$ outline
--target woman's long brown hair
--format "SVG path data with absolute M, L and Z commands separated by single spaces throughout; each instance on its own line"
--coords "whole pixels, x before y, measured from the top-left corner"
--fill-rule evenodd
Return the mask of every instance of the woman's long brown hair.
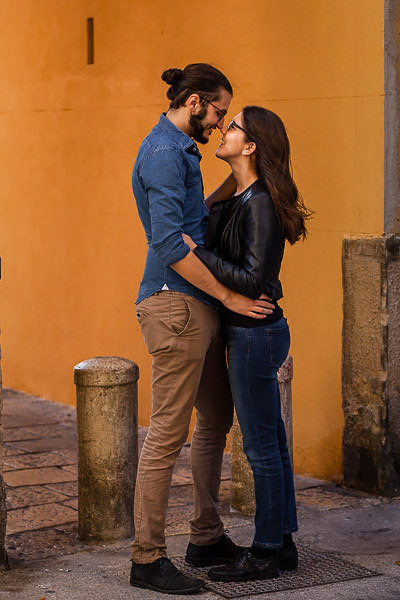
M 270 110 L 257 106 L 245 106 L 242 112 L 244 128 L 248 134 L 247 139 L 256 143 L 256 149 L 253 155 L 258 178 L 262 180 L 269 191 L 285 237 L 291 245 L 306 237 L 307 231 L 305 221 L 311 217 L 312 213 L 305 205 L 293 179 L 290 155 L 290 146 L 285 127 L 280 117 Z

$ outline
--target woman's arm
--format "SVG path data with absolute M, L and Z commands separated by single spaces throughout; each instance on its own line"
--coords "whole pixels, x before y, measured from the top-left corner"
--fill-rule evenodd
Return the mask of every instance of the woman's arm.
M 254 299 L 264 292 L 269 276 L 271 260 L 282 247 L 283 240 L 281 231 L 272 202 L 267 200 L 264 196 L 254 196 L 245 204 L 241 218 L 244 219 L 243 239 L 241 240 L 243 260 L 241 265 L 237 265 L 221 258 L 212 252 L 200 246 L 196 246 L 192 251 L 224 286 L 238 293 Z
M 267 296 L 263 295 L 256 299 L 251 299 L 226 288 L 219 282 L 199 259 L 191 251 L 183 259 L 171 265 L 174 270 L 185 279 L 202 290 L 218 299 L 230 310 L 237 313 L 257 319 L 263 319 L 267 315 L 272 313 L 275 307 Z
M 208 209 L 216 202 L 227 199 L 231 197 L 235 194 L 237 185 L 234 177 L 232 173 L 231 173 L 218 188 L 217 188 L 206 198 L 205 203 Z

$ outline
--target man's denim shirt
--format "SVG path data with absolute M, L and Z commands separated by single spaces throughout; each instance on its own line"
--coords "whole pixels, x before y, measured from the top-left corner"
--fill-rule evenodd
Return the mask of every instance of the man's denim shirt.
M 204 203 L 203 185 L 199 163 L 202 158 L 197 146 L 190 137 L 178 128 L 162 114 L 158 123 L 142 142 L 133 170 L 132 179 L 132 186 L 138 210 L 146 235 L 148 246 L 145 268 L 136 304 L 158 291 L 169 289 L 191 295 L 206 303 L 217 306 L 217 301 L 188 282 L 169 266 L 184 258 L 189 253 L 189 247 L 183 242 L 182 233 L 189 234 L 196 243 L 203 244 L 207 226 L 208 211 Z

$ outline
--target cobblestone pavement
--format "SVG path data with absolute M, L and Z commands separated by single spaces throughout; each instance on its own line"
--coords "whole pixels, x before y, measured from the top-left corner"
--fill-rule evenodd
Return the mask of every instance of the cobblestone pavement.
M 12 571 L 0 573 L 0 597 L 34 600 L 42 598 L 85 599 L 96 593 L 99 599 L 158 598 L 156 593 L 136 590 L 127 585 L 129 564 L 129 544 L 125 541 L 110 545 L 92 547 L 81 543 L 77 537 L 77 520 L 78 514 L 76 413 L 74 408 L 11 390 L 4 390 L 3 426 L 4 440 L 4 478 L 6 482 L 8 514 L 6 543 Z M 300 539 L 310 553 L 315 548 L 339 557 L 356 558 L 356 563 L 384 574 L 379 577 L 310 588 L 274 592 L 275 599 L 318 600 L 360 600 L 400 598 L 400 544 L 400 500 L 380 498 L 346 489 L 332 483 L 296 476 L 296 491 L 301 527 Z M 190 445 L 186 443 L 177 462 L 173 477 L 167 522 L 168 547 L 172 557 L 182 555 L 187 542 L 188 524 L 193 512 L 193 493 L 189 463 Z M 221 510 L 225 525 L 231 529 L 235 540 L 243 545 L 251 541 L 253 528 L 252 519 L 230 511 L 230 455 L 225 454 L 221 490 Z M 139 432 L 139 445 L 143 443 L 146 431 L 143 427 Z M 297 588 L 305 587 L 298 572 L 299 582 L 291 585 Z M 203 598 L 216 598 L 210 589 Z M 269 592 L 257 597 L 271 597 Z
M 76 412 L 74 407 L 64 405 L 5 388 L 3 392 L 4 402 L 3 412 L 4 444 L 4 477 L 6 486 L 8 515 L 7 520 L 7 548 L 11 562 L 26 559 L 42 558 L 72 553 L 89 548 L 76 539 L 78 509 Z M 187 531 L 187 521 L 192 516 L 193 498 L 189 460 L 190 444 L 185 444 L 174 471 L 169 507 L 167 534 L 183 533 Z M 229 484 L 230 472 L 229 455 L 226 454 L 221 492 L 223 511 L 228 514 L 228 521 L 235 521 L 235 516 L 229 516 L 230 488 Z M 139 445 L 142 445 L 146 432 L 144 428 L 139 429 Z
M 77 519 L 77 442 L 75 409 L 11 390 L 5 389 L 3 393 L 4 478 L 6 486 L 8 517 L 6 543 L 11 562 L 25 558 L 38 558 L 76 551 L 82 548 L 75 535 Z
M 89 598 L 79 591 L 85 577 L 78 569 L 84 564 L 89 573 L 93 570 L 93 591 L 100 589 L 99 578 L 109 577 L 101 573 L 100 562 L 115 556 L 114 574 L 112 595 L 103 594 L 99 598 L 140 597 L 131 589 L 122 588 L 118 580 L 127 582 L 128 546 L 126 542 L 96 548 L 81 543 L 77 538 L 77 449 L 75 408 L 7 389 L 3 393 L 4 473 L 7 495 L 8 514 L 6 543 L 12 570 L 1 577 L 4 587 L 0 586 L 0 597 L 40 599 L 40 589 L 51 593 L 46 578 L 51 571 L 53 582 L 76 570 L 75 592 L 72 597 L 60 582 L 60 598 Z M 342 584 L 332 595 L 326 586 L 320 588 L 322 595 L 316 590 L 277 593 L 276 599 L 284 598 L 363 599 L 376 598 L 376 590 L 381 590 L 381 599 L 400 598 L 392 590 L 400 589 L 400 552 L 400 501 L 371 496 L 318 480 L 296 476 L 296 492 L 301 525 L 301 538 L 312 547 L 353 557 L 373 570 L 377 567 L 387 574 L 384 594 L 378 581 Z M 188 523 L 193 511 L 193 498 L 189 460 L 190 446 L 186 443 L 176 464 L 171 491 L 167 524 L 168 546 L 175 555 L 181 554 L 187 539 Z M 221 492 L 221 509 L 226 526 L 234 529 L 234 538 L 241 543 L 250 543 L 252 532 L 252 519 L 230 511 L 230 456 L 225 454 Z M 147 430 L 141 429 L 139 433 L 140 445 Z
M 5 389 L 3 413 L 4 441 L 4 477 L 6 485 L 8 514 L 7 525 L 7 546 L 11 561 L 54 556 L 76 552 L 87 547 L 76 539 L 78 509 L 76 412 L 75 408 L 14 391 Z M 323 510 L 380 505 L 388 500 L 336 487 L 333 484 L 303 477 L 296 477 L 297 498 L 299 505 L 317 507 Z M 175 467 L 169 505 L 167 534 L 188 533 L 188 520 L 192 517 L 193 497 L 189 464 L 189 444 L 185 444 Z M 230 512 L 230 456 L 225 454 L 221 495 L 222 512 L 227 526 L 233 527 L 243 521 L 243 517 Z M 143 427 L 139 432 L 139 445 L 143 443 L 146 431 Z

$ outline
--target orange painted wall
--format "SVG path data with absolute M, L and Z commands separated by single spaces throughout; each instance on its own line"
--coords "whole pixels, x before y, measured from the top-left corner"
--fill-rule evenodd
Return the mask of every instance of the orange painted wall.
M 293 392 L 294 404 L 295 468 L 299 472 L 326 478 L 340 477 L 342 419 L 340 381 L 341 339 L 341 241 L 344 233 L 382 233 L 383 208 L 383 0 L 220 0 L 191 5 L 181 0 L 169 5 L 159 1 L 119 0 L 26 0 L 22 3 L 3 3 L 0 9 L 0 181 L 0 251 L 3 269 L 0 291 L 4 384 L 66 403 L 74 403 L 73 365 L 89 356 L 117 354 L 134 359 L 140 366 L 140 423 L 147 424 L 150 406 L 149 389 L 150 365 L 132 309 L 145 258 L 145 242 L 130 190 L 130 174 L 139 143 L 168 105 L 160 75 L 164 68 L 200 61 L 216 63 L 231 79 L 235 88 L 231 117 L 245 104 L 258 103 L 278 112 L 286 123 L 291 140 L 296 179 L 308 205 L 316 212 L 308 242 L 288 248 L 283 270 L 284 305 L 292 330 L 295 373 Z M 217 133 L 202 151 L 206 190 L 211 190 L 227 173 L 227 167 L 213 157 L 218 137 Z M 86 65 L 86 17 L 95 18 L 95 64 Z

